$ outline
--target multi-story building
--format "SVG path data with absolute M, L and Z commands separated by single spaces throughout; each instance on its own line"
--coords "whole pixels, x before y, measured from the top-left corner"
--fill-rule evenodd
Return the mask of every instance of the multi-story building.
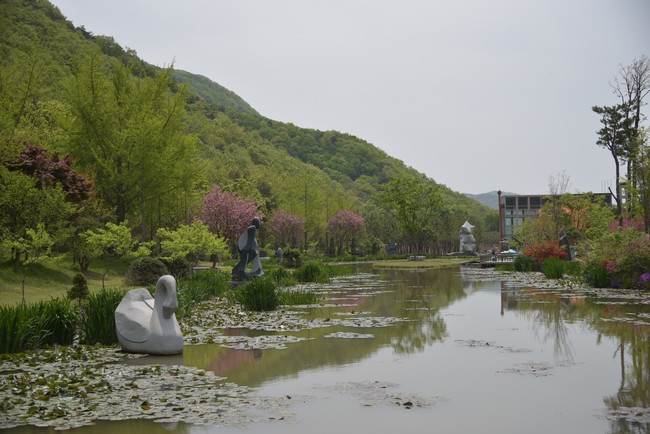
M 498 190 L 499 217 L 500 219 L 500 236 L 501 240 L 509 241 L 513 239 L 516 228 L 522 224 L 527 219 L 533 219 L 538 217 L 542 206 L 552 197 L 549 195 L 503 195 Z M 599 198 L 612 206 L 612 193 L 589 193 L 592 199 Z

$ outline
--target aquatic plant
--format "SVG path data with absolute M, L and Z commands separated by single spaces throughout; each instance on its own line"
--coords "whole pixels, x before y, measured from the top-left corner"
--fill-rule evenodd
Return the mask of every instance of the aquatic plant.
M 240 304 L 244 309 L 252 311 L 267 311 L 274 310 L 280 305 L 280 298 L 276 283 L 272 278 L 265 276 L 261 276 L 253 279 L 231 292 L 230 296 L 231 300 Z
M 555 257 L 546 257 L 541 264 L 541 271 L 547 278 L 552 279 L 559 279 L 563 277 L 564 273 L 565 265 L 565 261 Z
M 599 264 L 591 263 L 586 265 L 583 269 L 582 274 L 583 279 L 587 285 L 591 287 L 598 288 L 606 288 L 610 286 L 611 280 L 610 274 L 606 268 Z
M 118 343 L 115 327 L 114 312 L 127 291 L 118 289 L 110 289 L 102 288 L 99 292 L 92 294 L 86 299 L 82 305 L 82 313 L 80 323 L 80 328 L 81 342 L 89 344 L 100 344 L 110 345 Z
M 222 295 L 227 291 L 229 278 L 225 273 L 210 270 L 206 270 L 198 273 L 189 279 L 183 279 L 178 281 L 177 295 L 178 299 L 178 307 L 176 314 L 178 320 L 182 318 L 195 306 L 199 303 L 208 299 Z
M 303 290 L 288 290 L 284 291 L 281 291 L 279 296 L 281 305 L 303 305 L 314 304 L 318 301 L 318 296 L 314 292 Z
M 537 267 L 536 268 L 535 260 L 531 257 L 523 255 L 520 255 L 515 258 L 514 263 L 514 270 L 521 272 L 529 272 L 536 271 Z
M 331 268 L 327 265 L 319 262 L 311 262 L 293 271 L 293 277 L 300 282 L 306 283 L 310 282 L 321 283 L 330 283 L 332 274 Z
M 10 353 L 21 352 L 45 345 L 70 345 L 73 341 L 77 324 L 78 314 L 67 299 L 55 298 L 50 300 L 40 302 L 35 304 L 19 305 L 13 307 L 7 306 L 0 306 L 0 353 Z

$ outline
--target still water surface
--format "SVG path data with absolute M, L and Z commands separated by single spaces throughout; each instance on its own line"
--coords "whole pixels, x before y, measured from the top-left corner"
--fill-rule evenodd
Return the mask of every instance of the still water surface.
M 418 431 L 452 433 L 650 433 L 650 302 L 637 294 L 614 294 L 606 297 L 593 292 L 542 290 L 510 287 L 498 280 L 477 279 L 471 270 L 374 271 L 368 266 L 359 266 L 359 275 L 342 279 L 323 292 L 322 306 L 298 308 L 311 318 L 350 319 L 345 324 L 284 334 L 310 338 L 279 349 L 236 350 L 216 345 L 187 346 L 177 362 L 211 371 L 234 383 L 258 388 L 259 395 L 291 397 L 293 418 L 254 424 L 243 429 L 183 425 L 164 425 L 146 421 L 99 422 L 96 426 L 78 429 L 73 432 L 284 433 L 330 433 Z M 238 329 L 223 331 L 229 334 L 268 335 L 273 333 Z

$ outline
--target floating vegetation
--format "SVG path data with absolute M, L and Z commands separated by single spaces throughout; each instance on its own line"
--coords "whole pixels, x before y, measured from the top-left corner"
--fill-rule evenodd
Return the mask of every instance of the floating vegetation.
M 348 332 L 336 332 L 324 336 L 324 338 L 331 338 L 354 339 L 372 339 L 376 336 L 372 334 L 364 334 Z
M 467 340 L 456 340 L 455 342 L 461 346 L 465 347 L 474 348 L 488 348 L 495 349 L 501 352 L 508 353 L 516 353 L 533 352 L 530 349 L 516 348 L 506 346 L 498 345 L 496 343 L 489 341 Z
M 415 407 L 422 408 L 428 408 L 434 405 L 434 403 L 443 399 L 439 397 L 426 398 L 415 395 L 405 394 L 392 390 L 398 388 L 397 384 L 380 381 L 365 381 L 363 382 L 357 382 L 341 383 L 331 386 L 317 386 L 318 389 L 330 392 L 342 393 L 351 395 L 356 399 L 364 406 L 400 406 L 406 409 L 410 409 Z
M 243 427 L 255 422 L 292 418 L 288 397 L 258 397 L 253 389 L 223 382 L 223 378 L 197 368 L 175 365 L 131 365 L 119 362 L 136 356 L 123 354 L 114 349 L 83 347 L 77 347 L 73 350 L 43 351 L 28 355 L 19 363 L 5 361 L 0 367 L 0 388 L 3 392 L 2 407 L 4 417 L 0 421 L 0 430 L 26 424 L 64 429 L 93 424 L 95 420 L 151 419 L 160 422 L 183 422 L 201 425 Z M 301 398 L 294 396 L 292 402 L 300 402 Z M 8 365 L 15 369 L 8 373 Z

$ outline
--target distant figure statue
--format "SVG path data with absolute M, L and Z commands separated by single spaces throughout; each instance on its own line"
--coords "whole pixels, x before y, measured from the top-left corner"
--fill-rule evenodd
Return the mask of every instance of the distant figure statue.
M 264 275 L 261 264 L 259 247 L 256 238 L 256 233 L 260 226 L 260 219 L 256 217 L 252 219 L 251 225 L 243 232 L 238 241 L 237 246 L 240 256 L 240 260 L 235 266 L 232 271 L 232 276 L 233 280 L 242 281 L 255 276 Z M 248 264 L 252 262 L 252 270 L 247 272 Z
M 154 297 L 144 288 L 133 289 L 124 296 L 115 311 L 115 323 L 118 340 L 123 350 L 129 352 L 136 353 L 169 355 L 182 353 L 184 341 L 175 315 L 178 305 L 176 290 L 176 281 L 172 275 L 161 276 L 156 285 Z
M 460 233 L 460 244 L 459 251 L 464 254 L 476 255 L 476 241 L 472 233 L 474 226 L 467 221 L 461 226 Z
M 559 242 L 559 246 L 563 246 L 565 247 L 566 255 L 566 260 L 572 261 L 572 256 L 569 239 L 568 238 L 565 232 L 560 239 Z

